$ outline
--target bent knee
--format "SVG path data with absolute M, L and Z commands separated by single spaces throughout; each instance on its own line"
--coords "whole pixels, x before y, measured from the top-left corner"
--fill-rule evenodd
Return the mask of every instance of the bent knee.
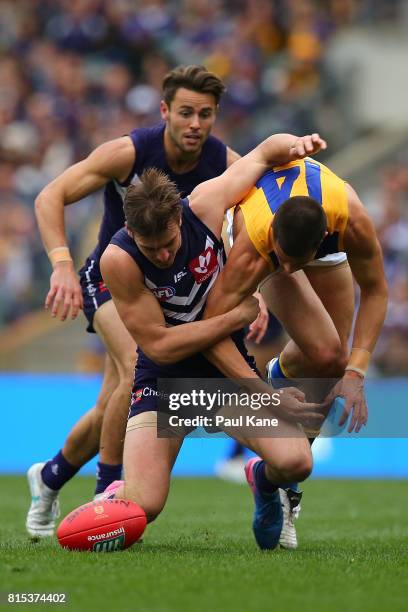
M 314 367 L 320 376 L 335 377 L 341 377 L 347 364 L 347 355 L 346 351 L 342 346 L 339 339 L 339 342 L 334 342 L 329 345 L 322 346 L 322 345 L 316 347 L 312 353 L 311 358 Z
M 310 476 L 313 466 L 313 461 L 311 452 L 304 452 L 294 453 L 280 461 L 280 465 L 274 466 L 278 470 L 283 481 L 290 482 L 302 482 Z
M 144 495 L 125 484 L 124 498 L 129 500 L 139 505 L 144 511 L 146 515 L 148 524 L 152 522 L 156 519 L 163 509 L 166 499 L 160 496 L 154 495 Z

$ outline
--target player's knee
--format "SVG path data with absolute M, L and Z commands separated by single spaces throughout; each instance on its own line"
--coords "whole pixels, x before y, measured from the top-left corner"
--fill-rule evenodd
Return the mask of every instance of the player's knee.
M 309 477 L 312 470 L 313 464 L 311 452 L 306 450 L 304 451 L 300 451 L 296 453 L 292 452 L 291 454 L 281 458 L 278 464 L 274 466 L 278 471 L 282 480 L 288 482 L 301 482 Z
M 347 353 L 340 344 L 334 347 L 333 349 L 328 351 L 326 355 L 324 355 L 324 360 L 321 365 L 322 373 L 328 376 L 335 378 L 339 378 L 343 376 L 347 362 Z
M 159 515 L 163 509 L 163 505 L 157 504 L 145 504 L 144 510 L 146 514 L 148 524 L 154 521 Z
M 138 504 L 145 511 L 148 523 L 150 523 L 154 521 L 162 511 L 165 504 L 166 498 L 158 494 L 151 493 L 144 493 L 140 491 L 140 488 L 133 488 L 130 484 L 125 484 L 125 490 L 124 494 L 125 498 Z
M 316 347 L 311 357 L 316 373 L 321 376 L 334 377 L 341 376 L 345 366 L 344 359 L 345 361 L 344 352 L 340 340 L 338 341 L 333 341 L 329 344 L 321 345 Z
M 291 459 L 286 467 L 288 474 L 288 481 L 301 482 L 308 478 L 310 476 L 312 469 L 312 458 L 310 453 L 301 453 L 297 456 L 292 458 Z

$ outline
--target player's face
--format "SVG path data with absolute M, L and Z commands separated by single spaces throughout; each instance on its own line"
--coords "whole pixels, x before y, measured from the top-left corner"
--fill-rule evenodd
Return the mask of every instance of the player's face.
M 301 269 L 308 263 L 313 260 L 316 253 L 316 251 L 311 252 L 309 255 L 301 257 L 292 257 L 287 255 L 282 249 L 277 241 L 276 241 L 274 245 L 274 251 L 279 261 L 280 266 L 285 273 L 290 274 L 296 271 Z
M 133 238 L 136 244 L 145 257 L 154 265 L 159 268 L 164 269 L 171 267 L 174 262 L 177 253 L 181 245 L 181 237 L 180 224 L 176 222 L 172 222 L 165 231 L 154 237 L 145 237 L 133 232 Z
M 194 157 L 200 154 L 202 147 L 208 136 L 214 123 L 216 116 L 216 105 L 214 95 L 200 93 L 179 87 L 172 102 L 168 106 L 163 100 L 161 103 L 161 112 L 163 119 L 167 122 L 166 131 L 173 146 L 180 152 Z

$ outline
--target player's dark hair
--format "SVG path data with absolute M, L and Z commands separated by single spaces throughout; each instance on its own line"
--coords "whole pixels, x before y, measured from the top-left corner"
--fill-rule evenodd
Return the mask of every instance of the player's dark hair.
M 155 236 L 167 230 L 171 222 L 179 223 L 182 209 L 179 191 L 176 186 L 165 173 L 155 168 L 149 168 L 142 173 L 139 182 L 130 185 L 127 189 L 124 201 L 124 212 L 129 230 L 145 237 Z
M 179 66 L 168 72 L 164 78 L 162 86 L 163 94 L 163 98 L 167 105 L 170 105 L 173 100 L 178 89 L 183 88 L 194 91 L 199 93 L 212 94 L 218 106 L 220 99 L 226 88 L 220 79 L 213 73 L 208 71 L 204 66 L 196 65 L 187 65 L 185 66 Z
M 324 237 L 327 227 L 327 218 L 322 206 L 315 200 L 309 197 L 303 196 L 294 196 L 285 201 L 276 212 L 273 219 L 273 230 L 274 240 L 278 242 L 281 248 L 288 257 L 303 257 L 317 250 Z

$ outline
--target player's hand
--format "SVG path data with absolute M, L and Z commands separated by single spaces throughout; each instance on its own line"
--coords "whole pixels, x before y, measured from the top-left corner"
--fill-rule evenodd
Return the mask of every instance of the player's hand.
M 262 296 L 259 292 L 254 292 L 253 297 L 257 299 L 259 304 L 259 313 L 256 319 L 250 324 L 249 328 L 249 332 L 246 337 L 247 340 L 251 340 L 257 344 L 261 342 L 266 332 L 268 326 L 269 316 L 269 312 L 267 308 L 266 304 Z
M 240 326 L 243 327 L 250 324 L 256 320 L 259 314 L 260 309 L 258 300 L 251 296 L 247 296 L 236 308 L 237 311 L 240 318 Z
M 313 134 L 300 137 L 296 139 L 289 151 L 290 161 L 293 161 L 297 159 L 301 159 L 310 155 L 314 155 L 320 151 L 326 149 L 327 145 L 326 141 L 322 139 L 318 133 L 313 133 Z
M 327 408 L 326 404 L 318 404 L 305 402 L 305 396 L 303 392 L 294 387 L 279 389 L 280 401 L 280 407 L 281 417 L 291 422 L 301 423 L 305 429 L 320 429 L 327 413 Z
M 368 420 L 368 408 L 366 402 L 364 388 L 364 378 L 352 371 L 347 371 L 342 379 L 338 381 L 326 398 L 325 403 L 331 404 L 337 396 L 344 398 L 344 410 L 340 418 L 338 425 L 339 427 L 343 426 L 349 417 L 352 411 L 352 416 L 347 430 L 350 434 L 355 430 L 356 434 L 361 430 L 362 426 L 365 426 Z
M 64 322 L 70 312 L 72 320 L 77 317 L 79 310 L 83 308 L 83 302 L 81 289 L 78 278 L 72 263 L 68 262 L 57 262 L 50 278 L 50 289 L 46 297 L 45 304 L 46 309 L 51 309 L 52 317 L 58 317 Z

